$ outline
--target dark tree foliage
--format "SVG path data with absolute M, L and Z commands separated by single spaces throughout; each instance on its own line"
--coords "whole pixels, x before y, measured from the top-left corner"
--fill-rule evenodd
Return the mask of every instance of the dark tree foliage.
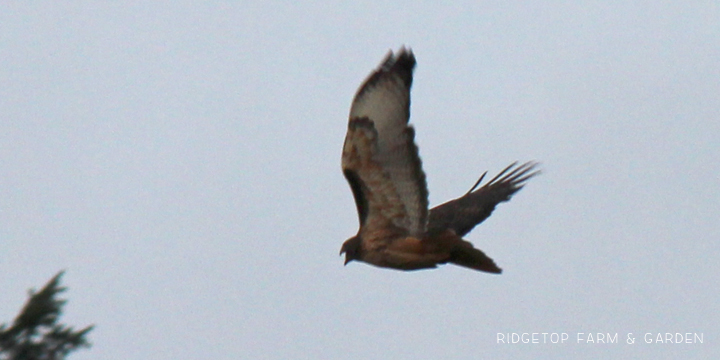
M 67 289 L 59 286 L 60 279 L 64 272 L 61 271 L 48 282 L 39 292 L 29 291 L 29 299 L 18 316 L 14 320 L 11 326 L 4 324 L 0 325 L 0 360 L 63 360 L 67 354 L 82 347 L 91 347 L 85 336 L 93 329 L 93 325 L 75 332 L 72 327 L 58 323 L 66 300 L 58 299 L 57 295 Z

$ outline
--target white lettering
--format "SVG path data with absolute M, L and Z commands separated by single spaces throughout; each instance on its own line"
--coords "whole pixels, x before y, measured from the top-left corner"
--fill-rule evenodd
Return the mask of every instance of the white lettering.
M 694 343 L 697 343 L 699 339 L 699 343 L 703 343 L 704 333 L 700 333 L 700 334 L 699 338 L 697 333 L 693 333 L 694 335 Z
M 607 333 L 608 344 L 609 343 L 618 343 L 618 333 L 616 333 L 615 332 L 614 337 L 609 333 Z
M 496 344 L 516 344 L 520 343 L 531 344 L 565 343 L 569 338 L 569 333 L 539 333 L 535 332 L 531 333 L 514 333 L 496 333 Z
M 589 344 L 607 344 L 618 343 L 618 333 L 577 333 L 577 343 L 581 343 L 583 342 Z
M 684 343 L 688 344 L 699 343 L 703 343 L 704 337 L 704 333 L 668 333 L 644 333 L 644 339 L 645 343 L 652 344 L 650 343 L 665 344 L 680 344 Z
M 668 343 L 673 343 L 673 334 L 671 333 L 665 333 L 665 341 Z

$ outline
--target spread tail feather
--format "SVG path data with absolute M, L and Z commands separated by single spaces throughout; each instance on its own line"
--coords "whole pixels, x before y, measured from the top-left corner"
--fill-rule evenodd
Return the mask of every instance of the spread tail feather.
M 473 247 L 469 242 L 463 241 L 463 243 L 455 248 L 451 253 L 450 262 L 457 265 L 489 273 L 499 274 L 503 271 L 497 266 L 493 260 L 480 250 Z

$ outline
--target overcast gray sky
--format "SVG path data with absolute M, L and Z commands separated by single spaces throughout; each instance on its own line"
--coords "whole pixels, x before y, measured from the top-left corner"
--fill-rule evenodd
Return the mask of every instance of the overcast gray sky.
M 68 270 L 62 283 L 69 287 L 64 322 L 80 327 L 93 323 L 92 348 L 70 356 L 74 359 L 457 359 L 610 358 L 642 356 L 661 358 L 720 358 L 719 258 L 720 210 L 720 6 L 716 1 L 478 2 L 321 2 L 122 2 L 5 2 L 0 5 L 0 274 L 0 322 L 11 321 L 26 300 L 26 289 L 41 286 L 62 268 Z M 513 161 L 539 160 L 545 171 L 467 237 L 505 269 L 499 277 L 452 266 L 406 273 L 353 263 L 344 268 L 338 252 L 343 241 L 357 232 L 355 204 L 340 170 L 340 153 L 353 93 L 390 49 L 411 46 L 417 59 L 411 111 L 433 205 L 464 194 L 485 169 L 494 174 Z M 497 344 L 497 333 L 568 333 L 565 344 Z M 646 344 L 644 333 L 704 333 L 703 344 Z M 618 344 L 577 344 L 577 333 L 618 333 Z M 634 345 L 624 343 L 629 332 L 638 338 Z

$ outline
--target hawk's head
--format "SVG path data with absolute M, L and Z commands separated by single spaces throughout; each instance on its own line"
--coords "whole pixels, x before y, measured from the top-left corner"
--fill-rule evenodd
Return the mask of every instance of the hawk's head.
M 359 236 L 354 236 L 343 243 L 341 248 L 340 255 L 345 254 L 345 265 L 351 261 L 356 260 L 360 260 L 360 254 L 361 240 Z

